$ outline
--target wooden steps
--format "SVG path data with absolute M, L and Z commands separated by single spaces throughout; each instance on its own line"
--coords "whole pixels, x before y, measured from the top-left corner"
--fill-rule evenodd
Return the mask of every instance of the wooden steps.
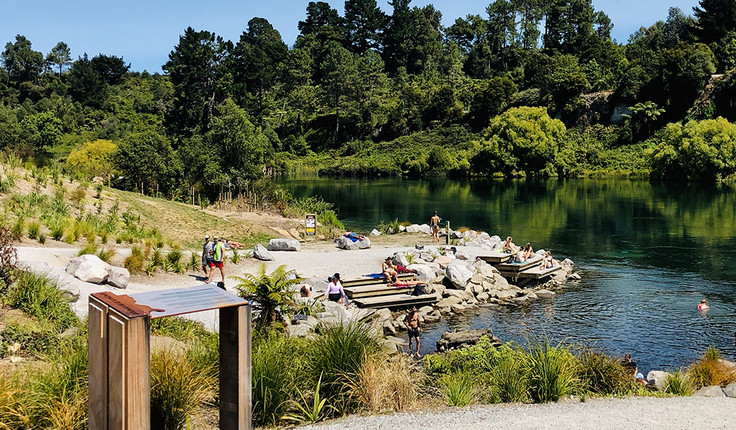
M 387 295 L 402 294 L 413 291 L 414 286 L 390 286 L 384 283 L 383 284 L 369 285 L 344 288 L 344 290 L 349 299 L 353 299 L 376 296 Z
M 488 254 L 482 256 L 478 256 L 478 258 L 483 260 L 493 265 L 506 262 L 510 259 L 516 255 L 516 253 L 508 253 L 501 251 L 493 251 Z
M 537 266 L 542 263 L 543 257 L 540 255 L 534 255 L 533 257 L 522 262 L 514 263 L 501 263 L 496 266 L 499 271 L 503 273 L 518 273 L 526 270 L 531 268 L 536 265 Z
M 519 272 L 501 272 L 501 275 L 505 277 L 529 279 L 541 279 L 551 275 L 557 271 L 561 269 L 561 266 L 555 266 L 545 269 L 541 269 L 538 265 Z
M 385 277 L 377 278 L 372 278 L 364 277 L 354 279 L 341 281 L 344 288 L 348 288 L 355 287 L 373 285 L 387 285 Z M 406 281 L 414 279 L 416 275 L 413 273 L 402 273 L 398 275 L 398 281 Z
M 415 296 L 408 294 L 392 295 L 386 295 L 360 298 L 353 301 L 361 308 L 393 308 L 430 305 L 437 302 L 437 297 L 433 294 L 426 294 Z

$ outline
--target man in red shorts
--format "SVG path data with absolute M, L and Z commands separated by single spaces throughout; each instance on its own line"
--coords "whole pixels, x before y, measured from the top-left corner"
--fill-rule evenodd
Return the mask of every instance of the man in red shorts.
M 213 257 L 210 263 L 210 271 L 207 283 L 211 283 L 213 279 L 215 270 L 213 269 L 218 268 L 221 274 L 222 278 L 222 283 L 224 284 L 225 277 L 223 268 L 225 255 L 225 248 L 222 239 L 214 238 L 214 247 Z

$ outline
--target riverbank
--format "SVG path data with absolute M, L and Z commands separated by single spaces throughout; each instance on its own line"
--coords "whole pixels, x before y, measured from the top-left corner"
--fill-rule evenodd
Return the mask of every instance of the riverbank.
M 442 408 L 385 415 L 365 416 L 355 415 L 333 421 L 301 427 L 299 429 L 328 430 L 370 430 L 388 428 L 395 430 L 403 430 L 463 428 L 477 430 L 502 428 L 523 430 L 536 429 L 586 429 L 613 430 L 643 428 L 672 429 L 691 429 L 695 428 L 728 429 L 736 427 L 736 398 L 675 397 L 671 398 L 629 397 L 625 398 L 603 398 L 589 399 L 584 402 L 575 399 L 545 404 L 518 404 L 479 406 L 458 409 Z

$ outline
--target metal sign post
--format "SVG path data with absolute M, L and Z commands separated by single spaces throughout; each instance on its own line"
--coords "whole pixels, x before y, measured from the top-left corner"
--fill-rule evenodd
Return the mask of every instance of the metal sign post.
M 312 236 L 316 235 L 316 215 L 314 214 L 308 214 L 306 215 L 305 226 L 305 230 L 306 236 Z
M 212 285 L 204 285 L 198 287 L 173 289 L 128 295 L 118 295 L 108 292 L 92 294 L 89 299 L 89 430 L 150 430 L 150 319 L 216 309 L 220 309 L 220 430 L 251 429 L 251 308 L 245 300 Z

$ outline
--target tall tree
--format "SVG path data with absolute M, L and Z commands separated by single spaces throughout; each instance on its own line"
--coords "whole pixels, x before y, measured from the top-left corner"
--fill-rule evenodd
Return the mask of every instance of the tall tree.
M 341 120 L 347 104 L 354 96 L 353 92 L 357 89 L 357 84 L 359 80 L 359 75 L 356 61 L 352 53 L 333 41 L 328 44 L 324 62 L 323 63 L 324 88 L 327 105 L 334 111 L 335 121 L 334 131 L 332 134 L 334 144 L 339 143 L 341 130 Z
M 346 46 L 347 30 L 344 19 L 339 14 L 337 10 L 331 7 L 328 3 L 320 1 L 316 2 L 310 1 L 306 9 L 307 15 L 304 21 L 299 21 L 298 28 L 302 36 L 315 35 L 322 46 L 330 41 L 336 41 Z
M 694 7 L 693 10 L 694 15 L 697 20 L 694 26 L 694 33 L 700 41 L 706 44 L 719 41 L 727 35 L 731 31 L 736 31 L 736 0 L 700 0 L 699 7 Z
M 66 42 L 60 41 L 53 47 L 46 57 L 46 62 L 49 67 L 54 66 L 58 67 L 58 73 L 60 77 L 64 67 L 71 64 L 71 51 Z
M 234 92 L 238 100 L 243 102 L 243 92 L 246 91 L 256 97 L 259 112 L 263 107 L 263 100 L 266 92 L 282 79 L 283 63 L 288 55 L 288 47 L 283 41 L 280 34 L 266 19 L 257 17 L 249 20 L 247 29 L 240 37 L 239 41 L 233 49 L 232 73 L 234 82 Z
M 69 85 L 69 93 L 75 101 L 79 102 L 84 106 L 89 106 L 95 108 L 100 108 L 107 96 L 107 88 L 104 81 L 100 75 L 92 65 L 91 61 L 85 53 L 82 57 L 72 63 L 66 79 Z
M 4 67 L 8 74 L 11 85 L 18 89 L 21 101 L 28 98 L 40 98 L 42 89 L 38 84 L 41 73 L 44 67 L 44 58 L 42 53 L 33 50 L 30 41 L 21 35 L 17 35 L 14 43 L 8 42 L 1 56 Z
M 174 88 L 174 98 L 173 109 L 169 113 L 167 122 L 171 133 L 181 135 L 192 135 L 196 129 L 203 131 L 208 130 L 214 109 L 225 97 L 227 88 L 225 60 L 232 46 L 221 37 L 206 30 L 196 31 L 190 26 L 179 39 L 178 43 L 169 55 L 169 61 L 162 67 L 169 75 Z
M 122 57 L 111 55 L 98 54 L 90 60 L 91 66 L 96 73 L 98 73 L 103 82 L 109 85 L 117 85 L 122 83 L 124 76 L 129 72 L 130 64 L 126 65 Z
M 378 50 L 381 47 L 383 32 L 388 21 L 388 17 L 377 5 L 376 0 L 345 0 L 345 19 L 349 34 L 349 41 L 353 51 L 361 55 L 370 49 Z

